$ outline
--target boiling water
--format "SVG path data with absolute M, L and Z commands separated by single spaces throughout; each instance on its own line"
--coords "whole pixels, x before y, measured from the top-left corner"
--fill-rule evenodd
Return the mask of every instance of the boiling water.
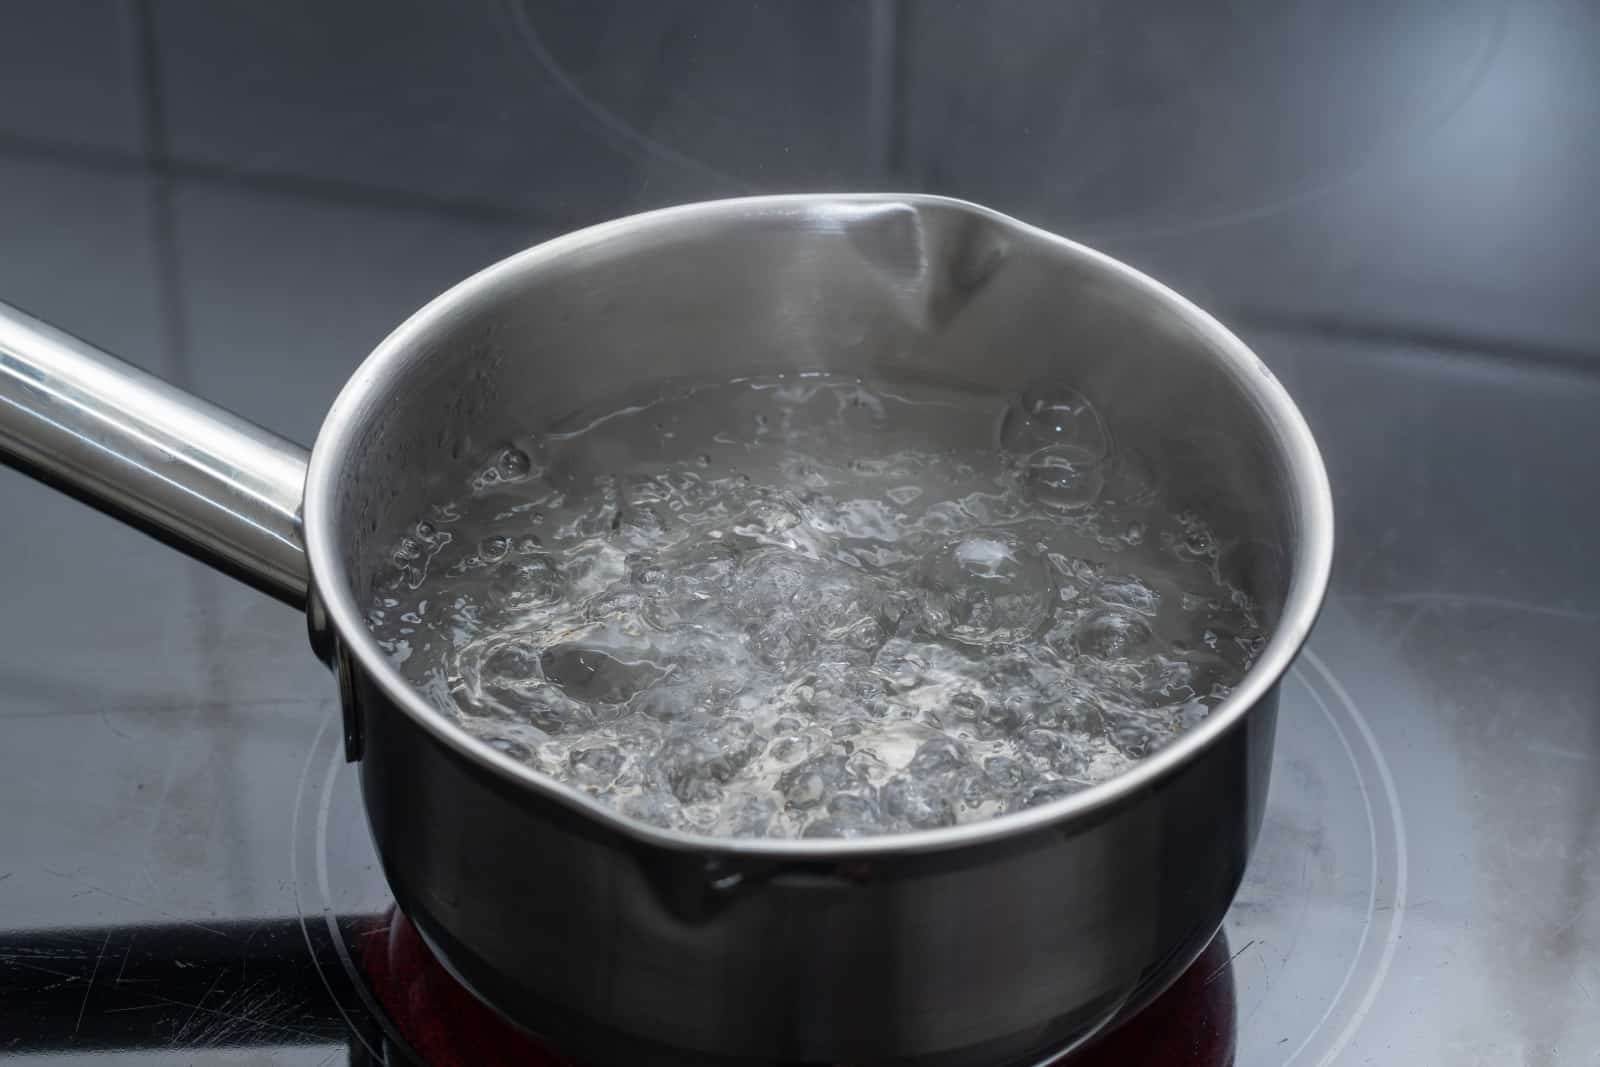
M 437 508 L 400 543 L 369 622 L 405 674 L 470 733 L 645 823 L 724 836 L 853 836 L 951 825 L 1037 805 L 1114 775 L 1206 716 L 1265 642 L 1250 600 L 1220 578 L 1217 542 L 1197 515 L 1168 513 L 1158 478 L 1138 453 L 1117 447 L 1103 417 L 1071 389 L 1033 389 L 1013 398 L 811 374 L 685 386 L 642 402 L 586 413 L 500 451 L 453 503 Z

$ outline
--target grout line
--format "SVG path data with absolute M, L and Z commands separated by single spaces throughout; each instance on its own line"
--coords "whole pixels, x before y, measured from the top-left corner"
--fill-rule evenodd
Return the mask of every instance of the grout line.
M 593 220 L 577 217 L 556 217 L 485 201 L 463 200 L 338 180 L 241 168 L 168 156 L 161 169 L 174 181 L 255 192 L 291 198 L 446 217 L 472 222 L 528 225 L 551 229 L 573 229 Z M 153 171 L 153 163 L 137 153 L 0 132 L 0 157 L 55 164 L 103 174 L 143 174 Z
M 174 384 L 192 391 L 194 378 L 189 325 L 182 290 L 182 262 L 177 238 L 171 173 L 168 164 L 165 98 L 161 82 L 158 46 L 150 0 L 135 0 L 134 49 L 141 130 L 149 176 L 150 207 L 163 330 Z
M 1530 363 L 1565 372 L 1595 373 L 1600 370 L 1600 337 L 1593 347 L 1540 342 L 1523 338 L 1494 337 L 1454 332 L 1447 328 L 1417 324 L 1351 319 L 1326 314 L 1237 309 L 1219 315 L 1229 326 L 1245 330 L 1258 329 L 1375 347 L 1400 347 L 1420 349 L 1444 355 L 1473 357 L 1498 362 Z
M 177 245 L 171 173 L 167 166 L 165 116 L 152 9 L 148 0 L 133 0 L 130 6 L 129 49 L 143 152 L 137 172 L 144 175 L 148 192 L 149 221 L 165 361 L 164 374 L 178 387 L 192 392 L 194 376 L 186 308 L 183 297 L 180 253 Z M 208 699 L 214 692 L 219 639 L 211 622 L 216 615 L 214 582 L 199 568 L 189 568 L 187 619 L 183 621 L 200 653 L 201 669 Z M 161 776 L 159 798 L 146 836 L 152 847 L 161 828 L 169 794 L 180 772 L 180 758 L 208 701 L 200 700 L 183 709 L 182 733 L 169 754 Z M 151 877 L 148 863 L 136 877 Z M 225 689 L 215 699 L 225 701 L 228 695 Z
M 896 23 L 899 15 L 895 0 L 871 0 L 867 12 L 867 41 L 866 88 L 862 98 L 862 105 L 876 154 L 868 165 L 875 166 L 882 188 L 893 188 L 896 184 L 897 156 L 894 76 L 897 56 Z
M 888 0 L 890 24 L 888 41 L 889 79 L 887 172 L 889 179 L 902 189 L 922 188 L 921 176 L 912 174 L 913 164 L 910 142 L 911 106 L 913 95 L 911 57 L 913 47 L 911 37 L 914 14 L 910 0 Z

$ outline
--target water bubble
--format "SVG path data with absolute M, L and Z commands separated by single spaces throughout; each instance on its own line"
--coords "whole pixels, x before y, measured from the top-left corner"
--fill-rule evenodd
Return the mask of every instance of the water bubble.
M 926 659 L 913 653 L 907 653 L 886 662 L 880 657 L 879 673 L 886 687 L 892 691 L 904 692 L 914 689 L 922 684 L 928 664 Z
M 651 506 L 646 505 L 619 509 L 613 521 L 616 528 L 632 541 L 647 545 L 657 543 L 667 535 L 668 524 L 664 517 Z
M 517 448 L 527 464 L 492 453 L 459 498 L 403 529 L 369 621 L 382 647 L 442 712 L 512 757 L 650 825 L 723 836 L 849 836 L 928 829 L 1004 814 L 1104 780 L 1201 721 L 1264 646 L 1258 615 L 1199 516 L 1162 507 L 1158 482 L 1138 448 L 1113 447 L 1102 418 L 1073 389 L 1031 389 L 1011 403 L 996 450 L 993 398 L 918 385 L 883 389 L 822 374 L 773 382 L 696 386 L 658 400 L 575 414 L 559 438 Z
M 1131 612 L 1121 609 L 1107 609 L 1093 613 L 1077 626 L 1072 639 L 1074 647 L 1081 655 L 1108 660 L 1124 659 L 1143 654 L 1150 649 L 1154 641 L 1154 635 L 1148 623 Z
M 1052 445 L 1038 450 L 1028 457 L 1024 474 L 1025 482 L 1033 499 L 1050 508 L 1066 511 L 1083 509 L 1094 503 L 1103 486 L 1103 473 L 1099 464 L 1076 446 Z
M 669 791 L 652 789 L 623 797 L 620 802 L 620 808 L 624 815 L 644 823 L 667 829 L 677 829 L 684 821 L 682 802 Z
M 590 785 L 604 785 L 613 782 L 622 770 L 626 761 L 622 752 L 614 745 L 602 744 L 573 751 L 569 758 L 574 778 L 580 783 Z
M 773 820 L 777 813 L 777 803 L 769 796 L 741 794 L 729 805 L 723 818 L 723 823 L 727 833 L 734 837 L 762 837 L 768 835 Z
M 1162 654 L 1147 657 L 1142 663 L 1142 678 L 1126 695 L 1130 701 L 1140 701 L 1144 706 L 1155 707 L 1166 705 L 1198 693 L 1196 686 L 1198 677 L 1195 667 L 1187 658 Z
M 1001 701 L 992 701 L 987 704 L 979 720 L 979 735 L 986 738 L 1005 737 L 1013 735 L 1026 718 L 1024 711 L 1024 699 L 1014 697 Z
M 876 821 L 878 805 L 871 789 L 865 788 L 859 792 L 838 793 L 829 798 L 826 807 L 829 815 L 836 820 L 866 827 Z
M 457 689 L 462 699 L 462 709 L 473 714 L 528 723 L 547 733 L 554 734 L 581 728 L 594 721 L 593 711 L 582 703 L 571 699 L 558 688 L 547 683 L 540 667 L 541 649 L 535 640 L 523 633 L 483 639 L 463 647 L 459 656 L 461 679 Z
M 921 487 L 913 485 L 907 485 L 887 489 L 885 495 L 893 502 L 902 506 L 907 506 L 920 497 L 924 491 Z
M 862 783 L 847 765 L 847 756 L 837 753 L 825 753 L 808 759 L 786 771 L 778 778 L 777 785 L 787 807 L 792 810 L 804 811 L 821 806 L 832 796 L 850 787 L 858 786 Z
M 527 554 L 505 560 L 497 567 L 489 592 L 490 599 L 503 611 L 519 614 L 554 605 L 563 598 L 564 582 L 553 561 L 545 554 Z
M 821 811 L 812 814 L 801 835 L 810 838 L 855 837 L 883 831 L 885 825 L 882 810 L 875 791 L 870 785 L 861 785 L 854 791 L 831 793 Z
M 796 543 L 788 533 L 801 524 L 800 505 L 785 494 L 779 494 L 754 501 L 731 525 L 734 533 L 764 544 L 778 544 L 792 547 Z
M 1121 575 L 1102 578 L 1095 590 L 1097 597 L 1106 604 L 1128 608 L 1147 617 L 1156 615 L 1160 607 L 1160 594 L 1135 575 Z
M 485 739 L 487 744 L 501 753 L 519 761 L 528 762 L 533 758 L 533 752 L 528 747 L 517 742 L 503 737 L 490 737 Z
M 1032 808 L 1047 804 L 1071 795 L 1081 787 L 1078 783 L 1066 781 L 1058 781 L 1040 784 L 1029 790 L 1021 801 L 1019 808 Z
M 651 557 L 640 557 L 636 555 L 628 558 L 631 581 L 640 586 L 651 587 L 660 585 L 669 578 L 669 571 Z
M 768 753 L 773 759 L 785 764 L 794 762 L 810 754 L 814 748 L 814 738 L 805 734 L 786 734 L 774 738 L 768 747 Z
M 1043 384 L 1026 389 L 1009 404 L 1002 417 L 1000 428 L 1000 444 L 1007 452 L 1029 454 L 1050 446 L 1066 448 L 1090 463 L 1103 459 L 1110 451 L 1110 437 L 1102 418 L 1086 397 L 1071 388 L 1059 385 Z
M 827 729 L 832 739 L 839 740 L 851 739 L 861 734 L 864 728 L 861 722 L 852 718 L 845 718 L 840 721 L 833 722 Z
M 1107 504 L 1125 507 L 1149 504 L 1159 492 L 1160 480 L 1155 464 L 1139 449 L 1121 448 L 1102 465 L 1103 484 L 1100 499 Z
M 1162 543 L 1180 560 L 1211 565 L 1216 563 L 1220 547 L 1209 525 L 1192 510 L 1183 510 L 1176 515 L 1169 529 L 1162 534 Z
M 898 775 L 884 785 L 881 792 L 883 809 L 892 818 L 913 829 L 923 829 L 952 825 L 957 820 L 954 799 L 941 785 L 910 775 Z
M 607 651 L 575 643 L 559 643 L 542 651 L 539 662 L 543 677 L 574 699 L 585 703 L 613 705 L 622 704 L 661 678 L 665 672 L 652 662 L 620 660 Z
M 909 770 L 920 778 L 926 780 L 952 777 L 970 772 L 974 766 L 967 749 L 955 740 L 947 737 L 936 737 L 925 742 L 920 746 L 909 765 Z
M 513 637 L 508 639 L 487 644 L 482 650 L 480 672 L 482 678 L 487 684 L 510 685 L 519 685 L 542 678 L 539 668 L 540 647 L 533 640 L 523 637 Z
M 638 715 L 667 723 L 688 721 L 697 711 L 691 693 L 676 688 L 658 686 L 640 693 L 632 700 L 630 706 Z
M 686 803 L 717 798 L 724 787 L 764 748 L 765 742 L 748 734 L 747 725 L 725 721 L 707 730 L 692 735 L 675 735 L 664 740 L 661 746 L 648 760 L 647 776 L 664 781 L 673 794 Z
M 746 638 L 751 649 L 766 663 L 780 667 L 800 660 L 812 654 L 818 645 L 818 638 L 807 626 L 785 615 L 780 614 L 765 617 L 751 623 L 746 632 Z
M 752 634 L 766 656 L 778 665 L 794 661 L 822 643 L 830 646 L 834 652 L 875 653 L 887 637 L 882 601 L 872 583 L 849 568 L 813 561 L 782 551 L 766 549 L 747 556 L 731 589 L 741 612 L 751 619 Z
M 1055 593 L 1051 571 L 1038 554 L 1008 531 L 980 531 L 946 544 L 943 549 L 929 557 L 919 569 L 918 580 L 924 591 L 924 623 L 930 631 L 970 645 L 1024 640 L 1040 631 L 1048 619 Z
M 1018 760 L 1003 756 L 993 756 L 986 759 L 983 764 L 983 769 L 986 780 L 1005 792 L 1019 788 L 1030 776 L 1027 767 Z
M 528 454 L 514 445 L 504 449 L 497 457 L 494 466 L 501 480 L 511 481 L 525 477 L 532 471 L 532 461 Z
M 949 703 L 950 714 L 956 720 L 978 721 L 981 717 L 989 704 L 981 695 L 969 690 L 964 690 L 951 696 Z
M 1107 711 L 1108 736 L 1117 750 L 1130 759 L 1135 760 L 1142 759 L 1160 748 L 1166 737 L 1165 733 L 1156 729 L 1155 725 L 1147 715 L 1125 709 Z

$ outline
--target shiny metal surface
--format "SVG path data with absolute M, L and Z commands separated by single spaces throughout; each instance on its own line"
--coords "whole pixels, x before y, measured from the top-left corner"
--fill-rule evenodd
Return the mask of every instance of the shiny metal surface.
M 308 553 L 329 621 L 358 662 L 419 725 L 459 753 L 633 835 L 686 845 L 712 844 L 712 839 L 636 825 L 580 792 L 557 785 L 457 728 L 413 690 L 382 653 L 361 620 L 396 531 L 410 525 L 444 487 L 461 483 L 486 451 L 533 426 L 605 396 L 621 380 L 635 387 L 685 376 L 711 377 L 823 367 L 1009 389 L 1041 381 L 1069 383 L 1110 415 L 1114 434 L 1146 457 L 1177 508 L 1194 507 L 1230 545 L 1220 566 L 1261 604 L 1274 633 L 1255 668 L 1204 723 L 1118 779 L 1023 813 L 958 827 L 855 841 L 715 841 L 729 851 L 808 856 L 967 844 L 1091 811 L 1152 784 L 1230 728 L 1288 667 L 1316 618 L 1332 561 L 1332 500 L 1319 452 L 1293 402 L 1258 357 L 1211 317 L 1148 277 L 1081 245 L 970 203 L 940 197 L 861 194 L 762 197 L 693 204 L 610 222 L 552 240 L 488 268 L 440 296 L 390 335 L 353 376 L 328 413 L 309 469 L 305 507 Z
M 743 0 L 519 0 L 514 4 L 10 0 L 0 13 L 0 298 L 306 445 L 347 377 L 394 324 L 462 277 L 553 235 L 658 206 L 746 193 L 885 187 L 961 196 L 1085 241 L 1182 291 L 1237 332 L 1289 388 L 1318 438 L 1335 491 L 1339 546 L 1327 607 L 1282 691 L 1266 820 L 1226 925 L 1232 965 L 1200 974 L 1237 987 L 1237 1067 L 1595 1067 L 1600 998 L 1600 578 L 1592 531 L 1599 527 L 1600 227 L 1587 226 L 1600 173 L 1600 35 L 1589 0 L 1191 3 L 1184 0 L 792 4 Z M 409 1062 L 349 1037 L 377 1012 L 326 994 L 294 917 L 326 929 L 313 852 L 325 851 L 337 917 L 356 921 L 392 906 L 360 801 L 358 765 L 341 768 L 324 851 L 315 848 L 324 775 L 342 760 L 335 696 L 294 612 L 4 468 L 0 472 L 0 559 L 0 578 L 0 1063 L 317 1067 Z M 1179 1027 L 1172 1048 L 1120 1063 L 1211 1067 Z M 429 1067 L 484 1067 L 490 1057 L 416 1046 Z
M 156 536 L 296 607 L 306 605 L 308 574 L 301 540 L 299 511 L 307 458 L 305 449 L 197 399 L 132 366 L 0 302 L 0 456 L 8 463 Z
M 306 475 L 305 540 L 313 583 L 313 642 L 334 649 L 374 840 L 395 897 L 447 966 L 493 1005 L 598 1063 L 991 1063 L 1092 1035 L 1163 989 L 1212 938 L 1240 882 L 1264 813 L 1280 681 L 1318 614 L 1332 559 L 1332 505 L 1319 454 L 1293 403 L 1260 361 L 1216 322 L 1160 285 L 1096 252 L 969 203 L 921 195 L 768 197 L 690 205 L 596 226 L 528 250 L 457 285 L 396 330 L 356 372 L 328 415 Z M 468 737 L 405 685 L 361 620 L 393 531 L 411 522 L 440 485 L 459 481 L 484 450 L 627 382 L 822 367 L 1015 389 L 1040 380 L 1071 383 L 1110 415 L 1114 433 L 1145 456 L 1178 505 L 1204 514 L 1228 547 L 1218 566 L 1261 603 L 1275 633 L 1255 668 L 1200 727 L 1118 779 L 1028 811 L 962 827 L 841 842 L 710 839 L 638 825 Z M 204 430 L 196 456 L 232 455 L 238 472 L 260 458 L 239 442 L 273 443 L 214 411 L 189 412 L 179 395 L 25 319 L 9 347 L 14 376 L 69 382 L 25 395 L 88 397 L 71 410 L 110 406 L 111 386 L 129 380 L 152 423 L 170 422 L 157 462 L 176 452 L 184 429 Z M 8 431 L 32 469 L 126 512 L 154 478 L 156 501 L 133 513 L 171 532 L 209 536 L 200 546 L 254 544 L 265 526 L 251 508 L 214 508 L 215 529 L 174 511 L 148 456 L 124 494 L 106 471 L 68 447 L 83 431 L 30 414 Z M 250 483 L 277 490 L 281 516 L 294 454 L 265 447 L 280 477 Z M 144 442 L 114 419 L 91 435 L 103 450 Z M 294 601 L 292 556 L 261 580 Z M 210 551 L 210 557 L 247 571 L 271 554 Z
M 1272 691 L 1231 731 L 1162 781 L 1087 819 L 1060 821 L 1007 837 L 944 849 L 766 858 L 634 839 L 562 806 L 530 804 L 526 792 L 441 746 L 369 688 L 367 753 L 360 766 L 369 819 L 392 893 L 439 957 L 464 984 L 514 1019 L 594 1065 L 929 1062 L 989 1067 L 1091 1037 L 1137 1010 L 1178 975 L 1211 939 L 1237 888 L 1258 832 L 1268 780 L 1278 695 Z
M 991 1062 L 1094 1032 L 1166 985 L 1210 939 L 1237 888 L 1259 827 L 1268 782 L 1278 680 L 1309 631 L 1327 580 L 1333 539 L 1329 490 L 1316 449 L 1293 404 L 1256 357 L 1210 318 L 1156 283 L 1088 249 L 970 204 L 935 197 L 867 195 L 757 198 L 668 209 L 561 237 L 479 273 L 423 309 L 379 346 L 334 403 L 307 477 L 307 548 L 329 619 L 352 660 L 368 816 L 394 896 L 449 968 L 494 1005 L 596 1063 Z M 403 683 L 359 621 L 391 531 L 414 520 L 438 485 L 463 480 L 478 455 L 515 433 L 599 397 L 616 383 L 820 366 L 1015 388 L 1040 379 L 1070 382 L 1110 415 L 1114 433 L 1146 454 L 1176 498 L 1211 519 L 1231 546 L 1221 565 L 1266 606 L 1276 632 L 1259 665 L 1205 724 L 1124 776 L 1046 806 L 975 825 L 849 841 L 717 840 L 639 826 L 466 736 Z M 382 472 L 428 471 L 428 480 L 385 477 Z

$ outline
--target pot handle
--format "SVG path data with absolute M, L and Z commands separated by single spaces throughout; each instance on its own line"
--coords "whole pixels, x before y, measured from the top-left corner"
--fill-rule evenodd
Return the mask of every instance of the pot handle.
M 78 498 L 295 607 L 306 607 L 309 581 L 300 514 L 308 456 L 307 450 L 192 395 L 4 303 L 0 303 L 0 461 Z

